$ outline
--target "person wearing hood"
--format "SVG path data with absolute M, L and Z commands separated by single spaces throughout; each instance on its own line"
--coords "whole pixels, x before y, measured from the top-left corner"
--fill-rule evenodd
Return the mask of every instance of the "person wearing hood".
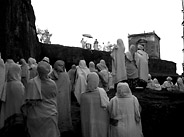
M 90 72 L 97 72 L 97 69 L 95 67 L 95 63 L 92 61 L 90 61 L 89 64 L 89 68 Z
M 0 109 L 1 107 L 1 99 L 3 92 L 5 81 L 5 65 L 4 61 L 1 57 L 1 52 L 0 54 Z
M 127 74 L 125 64 L 125 47 L 122 39 L 118 39 L 117 41 L 117 45 L 115 45 L 113 49 L 111 54 L 112 60 L 112 74 L 113 78 L 114 88 L 116 91 L 116 87 L 119 82 L 126 81 L 127 79 Z
M 80 104 L 80 98 L 82 93 L 86 91 L 87 82 L 86 84 L 87 76 L 90 72 L 91 73 L 89 69 L 86 65 L 86 61 L 85 60 L 81 60 L 80 59 L 79 64 L 76 69 L 77 69 L 76 72 L 77 70 L 76 75 L 76 80 L 75 85 L 74 94 L 76 98 L 78 103 Z
M 26 61 L 24 61 L 26 60 L 22 58 L 20 61 L 21 67 L 21 72 L 22 70 L 21 76 L 21 80 L 24 86 L 26 87 L 27 83 L 29 79 L 29 74 L 30 76 L 29 71 L 29 67 Z
M 87 87 L 86 92 L 81 94 L 81 101 L 80 108 L 81 116 L 81 120 L 82 136 L 85 137 L 106 137 L 108 136 L 109 122 L 109 117 L 108 113 L 107 108 L 109 101 L 109 99 L 106 93 L 103 88 L 99 88 L 98 86 L 99 82 L 99 78 L 97 73 L 93 72 L 91 72 L 87 77 Z
M 110 137 L 143 137 L 141 119 L 141 114 L 140 116 L 141 110 L 141 108 L 137 98 L 134 95 L 133 96 L 128 84 L 125 82 L 120 82 L 119 84 L 118 82 L 116 96 L 113 97 L 110 101 L 109 106 L 108 104 L 108 109 L 110 117 Z
M 58 127 L 58 119 L 57 100 L 57 96 L 58 92 L 56 83 L 52 80 L 50 79 L 48 75 L 50 71 L 50 66 L 47 62 L 41 61 L 38 63 L 37 70 L 38 74 L 35 78 L 30 79 L 27 85 L 25 95 L 25 103 L 22 107 L 23 114 L 27 116 L 26 120 L 28 131 L 31 137 L 59 137 L 60 133 Z
M 100 78 L 99 83 L 99 87 L 103 88 L 107 93 L 109 90 L 109 76 L 110 74 L 106 65 L 105 66 L 105 61 L 103 60 L 104 63 L 103 64 L 101 59 L 100 63 L 97 64 L 97 69 L 100 70 L 96 73 L 99 75 L 99 80 Z
M 1 98 L 2 103 L 2 107 L 0 111 L 0 129 L 3 128 L 4 134 L 8 136 L 21 136 L 23 133 L 24 132 L 22 127 L 24 127 L 24 121 L 23 116 L 21 112 L 21 106 L 23 105 L 24 101 L 25 88 L 21 81 L 21 69 L 19 65 L 15 63 L 11 63 L 10 65 L 9 63 L 8 69 L 6 81 L 6 83 L 4 86 L 4 91 L 3 89 L 4 94 L 3 98 Z
M 50 75 L 50 78 L 55 81 L 58 90 L 57 99 L 58 118 L 58 126 L 61 133 L 62 133 L 74 130 L 73 129 L 72 125 L 71 110 L 71 87 L 70 80 L 68 74 L 65 70 L 65 62 L 61 60 L 57 60 L 54 64 L 54 68 Z
M 148 65 L 148 61 L 149 57 L 148 55 L 144 50 L 144 45 L 140 43 L 138 43 L 137 48 L 138 48 L 137 52 L 139 60 L 138 65 L 138 74 L 140 81 L 140 87 L 146 88 L 145 87 L 147 86 L 148 78 L 149 70 Z
M 38 75 L 37 68 L 37 63 L 35 59 L 31 57 L 28 59 L 29 73 L 29 79 L 31 79 L 37 76 Z

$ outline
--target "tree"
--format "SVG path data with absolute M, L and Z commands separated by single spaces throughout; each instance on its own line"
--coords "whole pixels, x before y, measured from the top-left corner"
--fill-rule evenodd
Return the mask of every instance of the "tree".
M 39 41 L 43 43 L 50 44 L 51 44 L 50 37 L 53 35 L 49 33 L 48 29 L 43 30 L 39 28 L 37 30 L 37 34 L 39 38 Z

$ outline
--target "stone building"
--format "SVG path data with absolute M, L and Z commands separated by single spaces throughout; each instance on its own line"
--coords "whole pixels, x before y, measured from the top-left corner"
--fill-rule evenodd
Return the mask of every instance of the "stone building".
M 152 32 L 146 33 L 136 34 L 128 35 L 129 47 L 132 44 L 143 43 L 144 45 L 144 50 L 148 53 L 149 57 L 149 58 L 156 59 L 160 59 L 160 38 L 154 31 Z
M 137 43 L 141 43 L 145 46 L 144 47 L 145 52 L 147 52 L 149 56 L 149 63 L 148 61 L 149 68 L 149 72 L 152 76 L 158 78 L 160 83 L 163 83 L 167 76 L 170 76 L 175 79 L 174 80 L 175 82 L 178 76 L 178 75 L 176 72 L 176 63 L 171 61 L 166 60 L 162 60 L 160 57 L 160 40 L 161 38 L 153 31 L 154 32 L 144 33 L 128 35 L 129 45 L 130 46 L 131 44 L 135 44 L 137 48 Z

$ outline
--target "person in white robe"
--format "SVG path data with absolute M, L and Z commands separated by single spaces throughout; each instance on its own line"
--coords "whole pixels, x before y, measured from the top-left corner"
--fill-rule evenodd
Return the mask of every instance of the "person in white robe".
M 64 132 L 72 131 L 73 129 L 72 125 L 71 110 L 71 87 L 70 80 L 68 74 L 65 70 L 65 62 L 61 60 L 57 60 L 54 65 L 54 68 L 50 75 L 50 78 L 55 81 L 58 90 L 57 99 L 58 117 L 58 126 L 61 133 Z
M 25 97 L 25 103 L 22 107 L 23 114 L 27 116 L 26 121 L 28 130 L 31 137 L 59 137 L 60 133 L 58 127 L 58 119 L 57 100 L 57 96 L 58 92 L 56 83 L 52 80 L 50 79 L 48 75 L 50 71 L 50 66 L 47 62 L 41 61 L 38 64 L 37 69 L 38 75 L 30 80 L 29 81 L 26 88 Z
M 97 64 L 97 66 L 98 70 L 99 70 L 97 74 L 99 75 L 99 80 L 100 78 L 99 83 L 99 87 L 103 88 L 107 93 L 109 90 L 109 72 L 105 64 L 105 67 L 101 62 Z
M 69 79 L 70 77 L 71 87 L 71 91 L 73 94 L 74 90 L 75 83 L 76 73 L 76 65 L 74 64 L 70 67 L 72 68 L 68 71 Z
M 153 80 L 152 89 L 154 90 L 161 91 L 162 89 L 161 85 L 160 84 L 157 79 L 158 78 L 154 78 Z
M 28 59 L 29 73 L 29 79 L 31 79 L 37 76 L 38 75 L 37 68 L 37 64 L 36 59 L 35 59 L 31 57 Z
M 115 45 L 113 49 L 111 54 L 112 60 L 112 74 L 115 88 L 113 89 L 116 89 L 117 83 L 122 81 L 126 81 L 127 79 L 127 74 L 125 64 L 125 47 L 122 39 L 118 39 L 117 41 L 117 45 Z
M 75 86 L 74 94 L 76 98 L 78 103 L 80 104 L 80 99 L 81 93 L 85 92 L 86 91 L 87 81 L 86 83 L 87 77 L 87 76 L 90 72 L 89 68 L 86 66 L 86 61 L 84 60 L 80 60 L 79 65 L 77 67 L 76 79 Z
M 144 45 L 143 45 L 139 43 L 138 44 L 137 49 L 138 47 L 137 53 L 139 58 L 138 69 L 138 74 L 139 78 L 141 81 L 140 86 L 145 88 L 147 86 L 148 78 L 149 70 L 148 65 L 148 61 L 149 57 L 148 55 L 144 50 Z
M 21 112 L 21 106 L 23 105 L 24 101 L 24 97 L 25 89 L 21 81 L 21 69 L 19 65 L 14 63 L 10 63 L 8 67 L 6 82 L 3 92 L 5 92 L 2 104 L 2 107 L 0 111 L 0 129 L 4 128 L 3 129 L 3 132 L 8 136 L 22 136 L 20 135 L 24 133 L 23 128 L 21 128 L 21 126 L 25 126 L 24 124 L 24 120 L 23 116 Z
M 22 59 L 20 60 L 21 68 L 21 72 L 22 70 L 21 76 L 21 80 L 24 86 L 26 87 L 27 83 L 29 79 L 29 74 L 30 76 L 29 71 L 29 67 L 26 61 L 24 60 L 26 59 Z
M 172 79 L 169 75 L 166 79 L 166 81 L 163 81 L 165 82 L 161 85 L 162 89 L 169 91 L 172 91 L 174 89 L 174 85 L 172 81 Z
M 0 109 L 1 107 L 1 99 L 2 95 L 5 82 L 5 66 L 4 61 L 1 57 L 1 53 L 0 55 Z
M 151 74 L 148 74 L 148 80 L 146 88 L 151 89 L 153 88 L 153 80 Z
M 100 88 L 98 87 L 99 79 L 98 75 L 94 72 L 88 74 L 87 81 L 87 91 L 83 93 L 82 92 L 81 99 L 80 111 L 81 113 L 81 120 L 82 136 L 85 137 L 108 137 L 109 125 L 109 117 L 108 113 L 107 108 L 109 101 L 109 99 L 106 93 L 103 88 Z
M 141 110 L 140 105 L 137 98 L 133 95 L 132 94 L 128 84 L 125 82 L 120 82 L 119 84 L 118 82 L 116 95 L 111 99 L 109 104 L 108 109 L 110 116 L 110 137 L 143 137 L 141 119 L 141 114 L 140 116 Z
M 92 61 L 90 61 L 89 64 L 89 68 L 90 72 L 97 72 L 97 69 L 95 67 L 95 63 Z
M 175 85 L 175 89 L 179 91 L 180 92 L 184 92 L 184 85 L 183 81 L 181 77 L 178 77 L 176 82 Z

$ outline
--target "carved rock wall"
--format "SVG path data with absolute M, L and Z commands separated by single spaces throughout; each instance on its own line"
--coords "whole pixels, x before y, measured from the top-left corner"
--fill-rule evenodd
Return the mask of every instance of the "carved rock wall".
M 33 8 L 31 4 L 31 0 L 1 0 L 0 3 L 0 20 L 1 18 L 0 25 L 0 41 L 1 45 L 0 47 L 0 51 L 2 54 L 2 58 L 6 60 L 7 58 L 11 58 L 17 61 L 22 57 L 26 59 L 31 56 L 37 58 L 38 52 L 40 51 L 38 45 L 38 39 L 36 35 L 35 18 L 35 16 Z

